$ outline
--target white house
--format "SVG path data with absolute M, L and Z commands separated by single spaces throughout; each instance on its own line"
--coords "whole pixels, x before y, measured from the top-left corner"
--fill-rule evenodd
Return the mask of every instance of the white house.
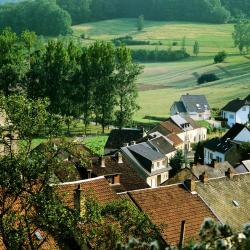
M 179 113 L 178 115 L 174 115 L 170 117 L 167 121 L 163 122 L 162 122 L 150 131 L 149 132 L 150 135 L 158 135 L 160 134 L 164 136 L 170 141 L 172 141 L 175 148 L 184 150 L 186 148 L 189 152 L 191 149 L 191 144 L 206 140 L 207 138 L 207 130 L 206 128 L 199 125 L 198 123 L 188 116 L 181 116 Z M 179 142 L 178 140 L 179 137 Z
M 185 94 L 187 95 L 182 95 L 179 101 L 173 103 L 173 104 L 170 109 L 171 116 L 172 115 L 180 114 L 182 115 L 189 116 L 194 120 L 206 120 L 210 119 L 211 115 L 210 107 L 206 98 L 205 95 L 195 95 Z
M 210 164 L 215 160 L 219 162 L 221 162 L 228 161 L 231 165 L 235 165 L 239 160 L 240 162 L 241 156 L 239 150 L 239 145 L 243 142 L 250 142 L 250 132 L 248 128 L 244 125 L 236 123 L 222 138 L 214 138 L 206 143 L 204 147 L 204 164 Z
M 155 142 L 149 143 L 151 142 L 143 142 L 137 144 L 124 147 L 121 148 L 121 152 L 124 158 L 129 162 L 130 166 L 134 168 L 141 177 L 147 182 L 149 186 L 154 187 L 160 186 L 160 184 L 166 181 L 169 177 L 169 172 L 172 168 L 168 165 L 169 160 L 167 156 L 155 147 Z M 171 150 L 176 151 L 170 147 L 169 153 L 171 153 Z
M 243 100 L 239 99 L 235 99 L 226 104 L 221 110 L 221 117 L 227 120 L 227 125 L 230 127 L 237 123 L 242 124 L 246 124 L 249 122 L 250 106 L 250 100 L 247 99 L 250 97 L 247 97 Z

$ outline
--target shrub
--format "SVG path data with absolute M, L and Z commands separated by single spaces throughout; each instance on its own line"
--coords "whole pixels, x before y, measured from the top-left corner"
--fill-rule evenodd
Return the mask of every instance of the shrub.
M 113 42 L 115 46 L 121 46 L 122 44 L 127 45 L 150 45 L 150 42 L 149 41 L 139 40 L 132 40 L 134 39 L 130 36 L 123 36 L 125 37 L 121 37 L 113 39 L 112 42 Z
M 220 79 L 213 73 L 209 73 L 207 74 L 203 74 L 199 77 L 197 81 L 199 85 L 200 84 L 201 84 L 209 82 L 212 82 Z
M 224 61 L 227 56 L 228 55 L 224 52 L 226 51 L 220 51 L 222 52 L 217 52 L 219 53 L 215 55 L 214 60 L 215 65 L 216 63 L 220 63 Z
M 169 49 L 170 50 L 159 50 L 157 49 L 153 50 L 140 49 L 136 50 L 132 50 L 132 58 L 135 60 L 143 62 L 157 62 L 155 61 L 163 62 L 176 61 L 181 60 L 190 56 L 186 51 L 181 50 L 177 50 L 173 51 Z
M 172 46 L 177 46 L 178 44 L 178 42 L 174 41 L 172 44 Z

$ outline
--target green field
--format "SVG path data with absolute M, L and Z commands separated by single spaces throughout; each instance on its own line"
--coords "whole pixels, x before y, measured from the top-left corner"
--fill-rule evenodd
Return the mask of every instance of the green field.
M 200 45 L 200 53 L 197 57 L 193 56 L 183 61 L 166 63 L 150 63 L 144 64 L 144 71 L 140 76 L 138 80 L 139 86 L 139 96 L 138 101 L 141 108 L 137 113 L 135 117 L 136 121 L 150 122 L 148 116 L 164 117 L 168 117 L 170 107 L 174 100 L 178 100 L 182 94 L 188 93 L 193 94 L 205 94 L 211 106 L 219 108 L 232 98 L 243 97 L 250 93 L 250 60 L 246 57 L 239 55 L 237 50 L 233 45 L 233 41 L 231 35 L 233 31 L 233 24 L 208 24 L 177 22 L 165 22 L 145 21 L 145 27 L 143 31 L 138 32 L 136 29 L 136 19 L 118 19 L 73 26 L 74 36 L 79 36 L 83 33 L 90 37 L 90 40 L 81 40 L 85 43 L 90 43 L 96 40 L 110 40 L 121 36 L 130 35 L 135 39 L 153 42 L 161 41 L 163 45 L 159 45 L 158 49 L 169 48 L 173 41 L 179 44 L 171 49 L 178 49 L 181 45 L 182 38 L 186 36 L 186 49 L 192 56 L 192 48 L 194 41 L 198 41 Z M 196 82 L 198 76 L 203 73 L 214 72 L 221 79 L 215 82 L 198 86 Z M 213 62 L 213 58 L 216 53 L 224 49 L 228 53 L 228 57 L 224 63 L 215 65 Z M 138 48 L 155 49 L 155 45 L 142 46 L 130 46 L 131 49 Z

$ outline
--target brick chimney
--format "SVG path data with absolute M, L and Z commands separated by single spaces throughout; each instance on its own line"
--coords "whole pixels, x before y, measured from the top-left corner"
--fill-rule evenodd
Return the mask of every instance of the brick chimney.
M 102 155 L 100 158 L 100 166 L 104 168 L 105 166 L 105 159 Z
M 230 168 L 227 168 L 229 169 L 225 172 L 225 176 L 229 178 L 230 179 L 232 179 L 234 175 L 234 174 Z
M 75 208 L 79 213 L 82 218 L 85 214 L 86 209 L 85 208 L 85 204 L 86 198 L 83 190 L 82 190 L 80 185 L 77 186 L 79 187 L 75 190 L 74 197 L 74 206 Z
M 184 181 L 184 185 L 187 187 L 190 192 L 194 192 L 196 188 L 196 186 L 195 181 L 191 179 L 188 179 Z
M 207 183 L 208 181 L 208 174 L 205 172 L 204 172 L 199 176 L 199 180 L 203 182 L 203 183 Z
M 120 174 L 118 174 L 114 176 L 114 184 L 120 184 Z
M 118 164 L 122 164 L 123 162 L 122 156 L 121 152 L 118 152 L 117 154 L 117 158 Z

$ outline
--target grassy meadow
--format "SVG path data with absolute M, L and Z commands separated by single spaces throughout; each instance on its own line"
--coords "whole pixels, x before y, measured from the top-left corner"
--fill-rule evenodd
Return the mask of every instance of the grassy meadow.
M 136 114 L 135 120 L 142 122 L 152 122 L 150 116 L 161 117 L 165 117 L 169 116 L 169 109 L 174 100 L 178 100 L 182 94 L 188 93 L 193 94 L 205 94 L 211 106 L 219 108 L 233 98 L 239 97 L 243 97 L 250 93 L 250 58 L 240 55 L 232 40 L 233 24 L 208 24 L 200 23 L 149 21 L 145 21 L 144 30 L 138 32 L 136 28 L 136 19 L 116 19 L 73 26 L 74 34 L 77 37 L 84 33 L 89 39 L 80 40 L 85 44 L 89 44 L 96 40 L 102 40 L 109 41 L 115 38 L 127 35 L 132 36 L 134 40 L 145 40 L 155 44 L 160 41 L 162 45 L 154 45 L 130 46 L 131 50 L 140 48 L 147 49 L 167 49 L 171 46 L 173 50 L 181 48 L 183 37 L 185 37 L 186 50 L 190 53 L 191 57 L 182 61 L 165 63 L 148 63 L 144 64 L 144 72 L 138 77 L 139 89 L 139 96 L 138 101 L 141 108 Z M 214 72 L 220 79 L 218 81 L 201 85 L 197 85 L 196 81 L 198 76 L 209 72 Z M 213 65 L 213 58 L 216 53 L 225 49 L 228 56 L 224 63 Z M 194 41 L 198 41 L 200 46 L 200 52 L 197 57 L 192 54 Z M 177 46 L 172 46 L 172 42 L 177 42 Z

